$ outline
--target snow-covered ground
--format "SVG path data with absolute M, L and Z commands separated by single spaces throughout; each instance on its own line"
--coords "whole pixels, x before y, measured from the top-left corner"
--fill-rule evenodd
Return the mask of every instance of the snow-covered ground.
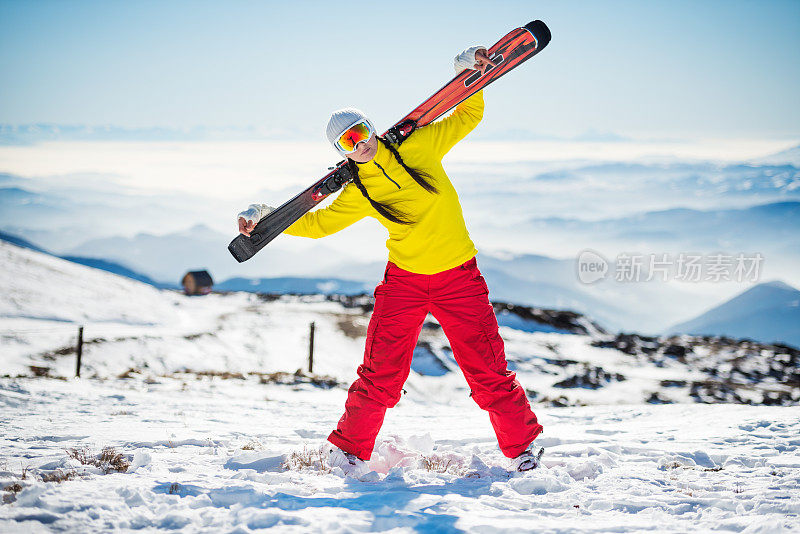
M 665 341 L 631 336 L 604 336 L 585 318 L 575 315 L 572 330 L 536 322 L 506 307 L 497 312 L 510 363 L 532 400 L 546 432 L 536 441 L 547 449 L 543 468 L 527 474 L 508 473 L 485 414 L 474 405 L 442 331 L 433 319 L 425 323 L 401 404 L 389 412 L 366 476 L 354 480 L 320 465 L 315 452 L 335 425 L 363 350 L 370 301 L 336 302 L 320 296 L 271 298 L 239 293 L 191 298 L 0 242 L 0 532 L 150 530 L 248 532 L 273 526 L 289 531 L 376 531 L 483 532 L 536 530 L 566 532 L 727 530 L 737 532 L 773 532 L 800 528 L 800 431 L 797 407 L 691 404 L 714 401 L 714 384 L 757 404 L 773 393 L 786 404 L 796 404 L 796 354 L 777 348 L 678 338 Z M 331 380 L 293 372 L 306 367 L 309 322 L 316 322 L 315 373 Z M 81 380 L 74 378 L 74 335 L 79 324 L 86 326 Z
M 15 499 L 0 507 L 0 531 L 11 532 L 185 529 L 190 532 L 248 532 L 276 526 L 286 531 L 566 532 L 679 532 L 720 530 L 732 532 L 782 532 L 800 528 L 800 436 L 797 408 L 720 405 L 604 406 L 573 408 L 535 408 L 546 431 L 537 441 L 547 448 L 542 469 L 526 474 L 508 474 L 485 415 L 467 400 L 448 404 L 404 399 L 388 416 L 369 466 L 374 471 L 358 480 L 314 467 L 285 469 L 281 465 L 292 452 L 311 451 L 321 444 L 339 416 L 346 393 L 340 389 L 321 390 L 309 385 L 292 387 L 260 384 L 255 380 L 195 380 L 91 380 L 5 379 L 0 384 L 2 463 L 0 481 L 4 487 L 19 483 Z M 126 473 L 105 473 L 69 458 L 65 451 L 75 448 L 97 451 L 111 445 L 132 462 Z M 40 481 L 37 476 L 59 471 L 78 475 L 61 483 Z

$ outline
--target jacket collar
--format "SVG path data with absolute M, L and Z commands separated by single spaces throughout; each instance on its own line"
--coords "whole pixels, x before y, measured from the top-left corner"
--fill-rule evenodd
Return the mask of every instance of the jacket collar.
M 369 172 L 370 171 L 377 170 L 377 165 L 378 165 L 384 168 L 391 163 L 394 158 L 391 152 L 379 141 L 378 142 L 377 150 L 373 159 L 365 163 L 357 163 L 359 170 L 363 169 Z

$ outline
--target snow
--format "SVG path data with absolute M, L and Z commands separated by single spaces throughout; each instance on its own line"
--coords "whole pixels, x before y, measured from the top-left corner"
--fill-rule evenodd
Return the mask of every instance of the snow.
M 553 532 L 638 531 L 657 527 L 660 533 L 719 529 L 737 532 L 773 532 L 800 527 L 800 465 L 798 454 L 800 423 L 793 408 L 749 407 L 726 405 L 602 406 L 558 409 L 535 407 L 546 430 L 537 441 L 547 448 L 542 469 L 526 474 L 508 473 L 485 415 L 475 406 L 404 399 L 388 416 L 366 474 L 358 480 L 314 467 L 286 470 L 280 466 L 291 452 L 311 451 L 320 446 L 341 412 L 345 394 L 342 389 L 290 388 L 247 381 L 208 378 L 197 381 L 163 380 L 153 385 L 141 380 L 123 381 L 20 379 L 0 383 L 3 464 L 0 468 L 0 484 L 21 483 L 14 502 L 0 506 L 0 530 L 7 532 L 189 529 L 202 532 L 249 531 L 276 526 L 287 530 L 320 532 L 377 531 L 512 531 L 536 529 Z M 89 472 L 67 457 L 65 449 L 88 447 L 94 451 L 111 445 L 128 457 L 132 466 L 124 473 Z M 76 468 L 79 477 L 59 484 L 37 481 L 31 473 Z M 423 459 L 439 460 L 447 472 L 429 471 L 422 466 Z M 30 470 L 26 480 L 18 479 L 23 467 Z
M 550 532 L 729 530 L 735 532 L 773 532 L 800 528 L 799 420 L 796 407 L 693 404 L 686 388 L 662 388 L 662 380 L 705 380 L 701 367 L 726 364 L 719 354 L 691 353 L 684 362 L 669 358 L 653 360 L 593 345 L 599 334 L 579 335 L 533 326 L 506 314 L 501 319 L 509 363 L 535 400 L 534 408 L 546 430 L 536 443 L 546 448 L 542 469 L 524 474 L 509 472 L 486 415 L 473 403 L 441 329 L 431 319 L 423 329 L 416 363 L 399 406 L 389 411 L 366 473 L 356 479 L 320 464 L 318 451 L 341 414 L 349 385 L 361 358 L 368 315 L 362 308 L 317 296 L 268 298 L 242 293 L 191 298 L 6 244 L 0 244 L 0 337 L 2 341 L 0 399 L 0 532 L 179 530 L 198 532 L 248 532 L 274 527 L 289 531 L 336 532 L 369 531 L 513 532 L 537 529 Z M 308 377 L 291 373 L 306 366 L 309 322 L 316 322 L 315 372 L 332 377 L 334 385 L 314 385 Z M 78 324 L 86 327 L 82 378 L 73 378 L 75 359 L 70 351 Z M 610 378 L 599 387 L 557 387 L 557 383 L 600 370 Z M 117 472 L 98 455 L 109 446 L 130 465 Z M 656 390 L 679 404 L 642 404 Z M 766 366 L 775 355 L 767 353 L 743 366 Z M 47 369 L 48 377 L 33 378 L 30 366 Z M 585 406 L 553 408 L 551 399 Z

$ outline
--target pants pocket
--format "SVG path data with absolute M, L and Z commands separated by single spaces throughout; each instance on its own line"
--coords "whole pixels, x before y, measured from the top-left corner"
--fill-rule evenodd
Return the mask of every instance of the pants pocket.
M 505 371 L 506 365 L 504 347 L 504 343 L 499 333 L 499 328 L 494 311 L 491 305 L 487 303 L 487 309 L 484 315 L 479 322 L 483 336 L 493 358 L 491 362 L 492 369 Z
M 373 349 L 375 338 L 375 334 L 380 322 L 380 316 L 373 315 L 370 321 L 368 327 L 365 345 L 364 364 L 365 366 L 370 367 L 373 359 Z
M 372 313 L 369 321 L 365 343 L 364 364 L 368 366 L 372 359 L 372 353 L 376 331 L 377 331 L 382 319 L 385 295 L 385 284 L 383 281 L 374 288 L 374 303 Z
M 468 284 L 476 289 L 479 294 L 488 294 L 489 292 L 488 286 L 485 280 L 477 266 L 475 259 L 473 258 L 460 266 L 461 270 L 465 271 L 466 276 L 468 276 Z

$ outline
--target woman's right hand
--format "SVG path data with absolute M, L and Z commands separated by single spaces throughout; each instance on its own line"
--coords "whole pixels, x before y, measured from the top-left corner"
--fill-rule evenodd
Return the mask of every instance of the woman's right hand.
M 265 204 L 251 204 L 248 209 L 243 211 L 238 214 L 238 225 L 240 233 L 248 237 L 259 221 L 276 209 Z
M 489 65 L 496 66 L 495 62 L 489 58 L 488 50 L 482 46 L 473 46 L 463 51 L 454 58 L 454 68 L 457 74 L 466 69 L 471 69 L 480 70 L 483 75 Z

